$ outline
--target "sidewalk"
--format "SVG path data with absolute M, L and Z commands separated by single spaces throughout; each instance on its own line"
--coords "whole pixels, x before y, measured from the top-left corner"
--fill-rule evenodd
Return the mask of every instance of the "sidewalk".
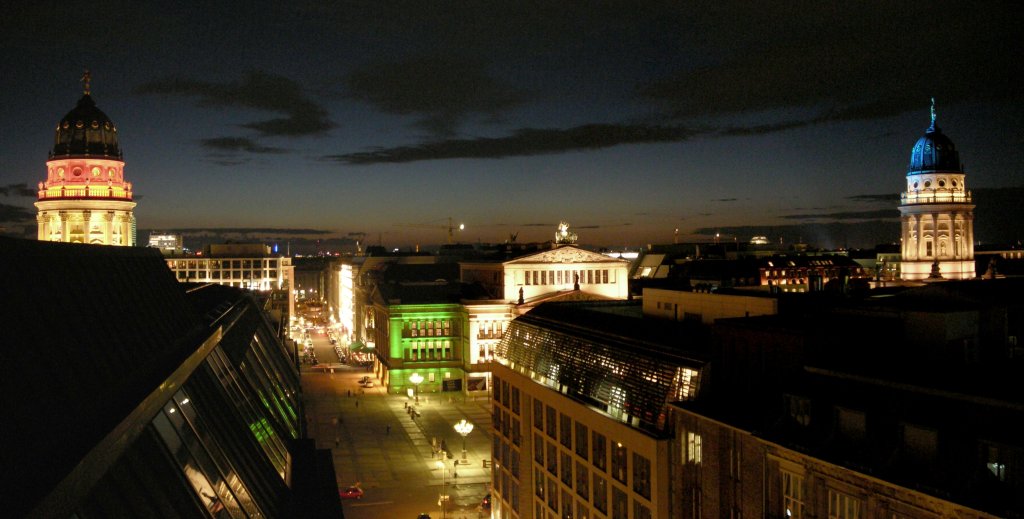
M 418 512 L 427 511 L 436 519 L 440 517 L 437 501 L 442 491 L 451 497 L 446 518 L 477 517 L 476 508 L 490 488 L 490 468 L 483 468 L 483 460 L 491 458 L 490 414 L 487 398 L 472 399 L 457 393 L 421 394 L 418 406 L 407 396 L 386 394 L 373 375 L 357 367 L 338 367 L 333 371 L 311 370 L 307 364 L 302 370 L 302 383 L 310 436 L 316 440 L 317 448 L 332 449 L 338 485 L 343 488 L 358 482 L 366 494 L 360 501 L 346 500 L 343 505 L 347 519 L 379 517 L 415 517 Z M 463 418 L 475 426 L 466 439 L 467 458 L 465 464 L 453 465 L 454 461 L 461 459 L 463 439 L 452 427 Z M 434 439 L 445 442 L 454 459 L 444 459 L 445 471 L 439 470 L 432 443 Z M 318 357 L 329 359 L 334 350 L 325 339 L 323 354 L 318 340 L 313 340 Z M 373 388 L 360 388 L 356 380 L 369 374 L 377 385 Z M 420 415 L 414 419 L 407 411 L 408 406 L 414 406 Z

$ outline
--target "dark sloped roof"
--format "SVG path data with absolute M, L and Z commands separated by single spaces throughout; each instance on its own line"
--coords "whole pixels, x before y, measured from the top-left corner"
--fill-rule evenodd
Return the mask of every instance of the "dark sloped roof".
M 36 502 L 68 474 L 87 452 L 163 381 L 193 350 L 206 330 L 157 249 L 38 242 L 0 237 L 0 263 L 4 268 L 4 296 L 0 301 L 0 331 L 3 335 L 0 366 L 0 407 L 4 414 L 4 445 L 0 459 L 4 488 L 19 490 L 0 493 L 18 501 L 12 504 L 7 497 L 0 498 L 0 508 L 9 512 Z

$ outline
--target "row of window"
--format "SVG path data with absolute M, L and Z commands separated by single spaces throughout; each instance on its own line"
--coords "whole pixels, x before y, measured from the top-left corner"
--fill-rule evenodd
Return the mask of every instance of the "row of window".
M 231 269 L 276 269 L 278 266 L 279 259 L 266 259 L 222 260 L 203 259 L 201 260 L 193 259 L 168 260 L 169 267 L 176 270 L 183 269 L 201 269 L 199 270 L 212 269 L 222 270 Z
M 423 360 L 434 360 L 455 359 L 455 353 L 450 340 L 420 340 L 418 341 L 413 341 L 405 345 L 403 356 L 404 360 L 416 361 Z
M 417 337 L 452 336 L 452 319 L 440 319 L 438 320 L 429 320 L 407 321 L 403 322 L 403 336 L 408 337 Z
M 590 505 L 602 514 L 613 519 L 629 519 L 629 498 L 626 492 L 616 485 L 609 485 L 607 480 L 597 474 L 593 474 L 593 491 L 589 495 L 583 483 L 577 485 L 576 494 L 583 499 L 575 500 L 571 489 L 560 488 L 557 480 L 544 474 L 544 470 L 538 467 L 534 471 L 535 495 L 538 499 L 535 503 L 535 517 L 551 517 L 551 513 L 546 514 L 544 508 L 545 503 L 550 510 L 563 519 L 590 519 Z M 651 507 L 646 503 L 634 498 L 632 519 L 652 519 Z M 609 486 L 611 491 L 610 510 L 609 514 Z M 586 476 L 580 481 L 588 481 Z
M 552 271 L 548 270 L 530 271 L 524 271 L 524 285 L 565 285 L 578 283 L 581 284 L 603 284 L 614 283 L 614 277 L 610 278 L 608 269 L 586 269 L 582 270 L 558 270 Z

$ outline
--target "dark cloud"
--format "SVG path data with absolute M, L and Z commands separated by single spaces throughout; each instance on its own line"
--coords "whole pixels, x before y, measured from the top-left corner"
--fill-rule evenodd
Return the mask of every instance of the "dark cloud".
M 10 184 L 6 186 L 0 186 L 0 195 L 9 196 L 36 198 L 39 194 L 35 188 L 31 187 L 24 183 L 19 184 Z
M 367 102 L 384 112 L 402 115 L 414 115 L 420 117 L 417 125 L 437 135 L 448 136 L 453 134 L 461 121 L 469 115 L 484 115 L 492 119 L 524 102 L 525 94 L 499 82 L 489 75 L 486 62 L 472 59 L 459 59 L 453 56 L 416 57 L 400 61 L 373 62 L 365 64 L 348 74 L 344 81 L 347 96 Z
M 265 136 L 299 136 L 324 134 L 335 126 L 328 118 L 326 110 L 305 95 L 299 84 L 287 78 L 261 71 L 250 71 L 245 74 L 241 80 L 227 83 L 215 83 L 180 77 L 165 78 L 140 85 L 134 91 L 140 94 L 154 94 L 175 95 L 198 98 L 200 105 L 251 108 L 281 113 L 283 117 L 243 124 L 242 127 L 253 129 Z
M 220 156 L 218 157 L 209 157 L 203 160 L 207 162 L 220 166 L 229 167 L 242 165 L 251 162 L 251 158 L 241 157 L 226 157 Z
M 894 207 L 890 209 L 884 209 L 865 211 L 839 212 L 811 214 L 797 214 L 780 216 L 784 219 L 797 220 L 823 219 L 840 220 L 849 220 L 870 219 L 899 218 L 899 213 L 897 209 Z
M 887 194 L 865 194 L 846 197 L 846 199 L 858 202 L 885 202 L 894 204 L 898 202 L 900 198 L 898 194 L 892 193 Z
M 0 222 L 15 223 L 34 222 L 36 218 L 36 211 L 26 208 L 12 205 L 0 203 Z
M 711 201 L 716 202 L 732 202 L 737 201 L 737 198 L 722 198 L 720 199 L 714 199 Z
M 759 226 L 709 227 L 695 229 L 692 233 L 711 237 L 718 233 L 724 236 L 735 237 L 740 241 L 746 242 L 753 236 L 766 236 L 771 243 L 787 246 L 797 243 L 805 243 L 812 247 L 828 249 L 873 247 L 879 244 L 890 243 L 899 239 L 900 225 L 898 221 L 884 220 L 873 220 L 855 223 L 847 222 L 810 223 L 775 226 Z
M 183 228 L 173 229 L 171 232 L 187 235 L 199 235 L 218 234 L 222 235 L 233 234 L 257 234 L 280 235 L 323 235 L 332 234 L 334 231 L 320 229 L 298 228 L 274 228 L 270 227 L 234 228 L 229 227 L 227 228 Z
M 451 139 L 424 143 L 416 146 L 406 146 L 345 154 L 325 156 L 321 159 L 359 165 L 382 163 L 397 163 L 458 158 L 496 158 L 550 154 L 576 150 L 589 150 L 606 148 L 622 144 L 630 144 L 685 141 L 703 132 L 686 127 L 604 124 L 594 124 L 565 129 L 522 129 L 509 136 L 497 138 Z
M 1024 74 L 1021 60 L 1006 57 L 1024 55 L 1024 39 L 1019 37 L 1020 6 L 1011 2 L 990 3 L 983 10 L 966 3 L 949 1 L 930 4 L 875 2 L 866 5 L 795 1 L 785 5 L 745 3 L 731 8 L 693 8 L 690 23 L 716 30 L 700 32 L 702 39 L 691 42 L 693 52 L 704 57 L 699 64 L 641 88 L 642 95 L 684 118 L 776 110 L 786 113 L 805 111 L 803 115 L 782 118 L 796 120 L 731 130 L 730 134 L 769 132 L 818 121 L 870 119 L 891 116 L 913 109 L 924 110 L 931 95 L 937 97 L 941 105 L 973 100 L 1022 99 L 1014 78 Z
M 200 140 L 201 147 L 221 151 L 241 151 L 258 154 L 279 154 L 287 152 L 285 149 L 260 145 L 253 139 L 242 137 L 219 137 Z

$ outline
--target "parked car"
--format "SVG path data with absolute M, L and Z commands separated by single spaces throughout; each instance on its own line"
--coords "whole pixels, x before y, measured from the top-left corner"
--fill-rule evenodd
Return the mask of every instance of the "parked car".
M 417 517 L 416 519 L 431 519 L 431 517 L 429 514 L 425 513 L 420 513 Z
M 341 499 L 360 499 L 364 496 L 364 491 L 360 487 L 356 486 L 351 486 L 344 489 L 339 489 L 339 494 Z
M 364 382 L 361 385 L 366 388 L 370 388 L 374 387 L 374 383 L 372 380 L 368 380 Z
M 489 511 L 491 508 L 491 495 L 489 492 L 483 499 L 480 506 L 481 510 L 485 511 Z
M 370 380 L 370 377 L 368 376 L 364 376 L 359 379 L 358 380 L 359 383 L 362 384 Z

